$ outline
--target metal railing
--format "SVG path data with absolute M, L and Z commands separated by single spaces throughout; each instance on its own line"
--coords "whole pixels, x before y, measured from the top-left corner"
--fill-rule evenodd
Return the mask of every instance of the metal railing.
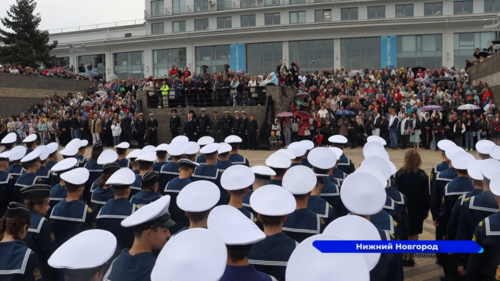
M 49 34 L 53 34 L 79 31 L 96 29 L 105 28 L 109 28 L 121 26 L 133 25 L 137 25 L 144 24 L 146 20 L 142 19 L 137 19 L 135 20 L 121 21 L 117 22 L 105 23 L 89 25 L 61 28 L 48 30 Z

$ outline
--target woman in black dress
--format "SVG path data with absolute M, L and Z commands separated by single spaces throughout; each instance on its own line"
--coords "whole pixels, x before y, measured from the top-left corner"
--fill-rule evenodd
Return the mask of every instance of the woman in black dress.
M 413 149 L 406 152 L 404 159 L 404 165 L 397 173 L 395 179 L 400 192 L 406 196 L 407 200 L 407 205 L 410 229 L 409 236 L 409 240 L 418 240 L 418 235 L 423 232 L 423 222 L 427 217 L 429 212 L 430 204 L 429 179 L 425 172 L 420 168 L 422 163 L 421 158 L 417 150 Z M 403 259 L 407 266 L 413 266 L 415 263 L 413 258 L 414 254 L 403 254 Z

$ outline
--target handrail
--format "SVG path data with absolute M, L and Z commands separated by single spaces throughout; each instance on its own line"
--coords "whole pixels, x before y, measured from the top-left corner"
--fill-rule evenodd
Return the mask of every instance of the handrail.
M 88 25 L 72 27 L 68 27 L 55 29 L 51 29 L 47 30 L 49 34 L 53 34 L 69 32 L 88 30 L 103 28 L 108 28 L 121 26 L 132 25 L 137 25 L 144 24 L 146 20 L 142 19 L 138 19 L 134 20 L 122 21 L 116 22 L 104 23 Z M 147 13 L 145 13 L 145 17 L 149 17 Z

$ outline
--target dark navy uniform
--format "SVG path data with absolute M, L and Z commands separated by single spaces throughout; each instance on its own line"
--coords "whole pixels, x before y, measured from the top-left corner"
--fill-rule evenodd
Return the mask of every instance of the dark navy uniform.
M 99 176 L 92 184 L 90 190 L 91 194 L 92 193 L 98 188 L 99 188 L 98 182 L 99 183 L 101 179 L 101 176 Z
M 132 182 L 129 198 L 129 200 L 138 193 L 143 190 L 142 189 L 141 187 L 142 185 L 142 175 L 136 175 L 136 179 L 135 180 L 133 184 Z
M 97 162 L 92 159 L 90 159 L 85 165 L 84 167 L 89 171 L 89 178 L 86 183 L 85 186 L 84 197 L 86 200 L 90 200 L 90 191 L 93 183 L 100 177 L 103 172 L 103 168 L 102 165 L 97 164 Z
M 438 174 L 448 169 L 449 167 L 448 163 L 447 161 L 443 161 L 443 162 L 437 165 L 431 169 L 430 177 L 430 181 L 431 191 L 432 191 Z
M 10 165 L 7 171 L 10 175 L 14 177 L 14 182 L 18 182 L 17 181 L 22 174 L 26 172 L 26 171 L 22 165 L 20 165 L 12 164 L 14 165 Z
M 256 218 L 257 216 L 257 215 L 255 211 L 251 208 L 250 202 L 250 198 L 253 192 L 253 190 L 251 189 L 249 189 L 247 194 L 245 196 L 243 200 L 243 201 L 242 205 L 251 212 Z
M 200 164 L 205 164 L 206 162 L 206 158 L 204 154 L 200 154 L 196 159 L 195 163 L 196 162 Z
M 308 167 L 312 169 L 313 167 L 309 162 L 307 158 L 303 158 L 300 163 L 300 165 L 303 165 Z
M 290 169 L 291 168 L 295 166 L 301 165 L 303 164 L 299 163 L 293 162 L 295 163 L 291 163 Z
M 130 202 L 138 206 L 139 207 L 141 207 L 155 201 L 163 196 L 153 191 L 141 191 L 135 195 L 131 198 Z
M 267 274 L 257 271 L 254 266 L 250 264 L 246 266 L 233 266 L 227 265 L 224 273 L 220 280 L 221 281 L 276 281 L 275 277 L 272 277 Z
M 230 154 L 228 161 L 229 161 L 236 165 L 236 164 L 247 165 L 245 166 L 249 167 L 249 163 L 248 159 L 247 159 L 243 156 L 237 153 L 233 154 Z
M 49 169 L 45 166 L 41 166 L 39 170 L 37 171 L 36 175 L 42 180 L 37 183 L 41 184 L 45 184 L 50 185 L 51 181 L 51 174 Z
M 53 228 L 57 243 L 61 245 L 69 239 L 83 231 L 94 228 L 93 222 L 91 218 L 92 213 L 92 209 L 80 200 L 74 200 L 69 202 L 64 199 L 55 206 L 52 210 L 49 220 Z
M 58 247 L 52 227 L 48 220 L 39 214 L 31 211 L 31 222 L 26 236 L 24 241 L 28 247 L 34 251 L 37 255 L 44 279 L 47 280 L 58 280 L 63 281 L 64 279 L 62 273 L 50 267 L 47 262 L 50 257 Z
M 382 210 L 378 213 L 370 216 L 370 222 L 376 226 L 374 227 L 376 227 L 382 230 L 385 230 L 394 235 L 397 237 L 396 232 L 397 227 L 397 223 L 389 213 L 384 210 Z
M 155 171 L 157 175 L 158 177 L 159 175 L 159 174 L 162 168 L 167 162 L 154 162 L 153 165 L 153 171 Z
M 233 126 L 233 124 L 234 118 L 231 116 L 223 116 L 222 119 L 222 127 L 223 137 L 225 138 L 230 135 L 231 135 L 231 130 Z
M 449 220 L 451 216 L 453 206 L 458 198 L 473 190 L 472 180 L 467 177 L 457 177 L 447 184 L 444 189 L 444 193 L 440 209 L 439 218 L 439 223 L 438 228 L 440 228 L 442 233 L 446 233 L 446 229 Z
M 399 225 L 401 226 L 401 237 L 399 237 L 399 240 L 407 240 L 410 232 L 409 225 L 409 220 L 407 208 L 407 201 L 406 197 L 393 186 L 393 181 L 391 181 L 391 185 L 385 189 L 387 195 L 391 199 L 397 204 Z
M 129 159 L 124 158 L 122 159 L 117 159 L 116 161 L 120 166 L 120 168 L 132 168 L 131 164 Z
M 51 170 L 54 165 L 58 163 L 52 160 L 51 160 L 47 162 L 46 166 L 48 170 Z
M 308 208 L 304 208 L 302 209 L 296 210 L 288 216 L 283 226 L 283 231 L 291 238 L 299 243 L 311 236 L 321 233 L 326 225 L 324 219 L 320 218 L 315 212 Z
M 217 161 L 215 164 L 215 166 L 221 171 L 223 171 L 235 164 L 231 163 L 233 162 L 227 161 Z
M 179 172 L 180 164 L 179 164 L 175 162 L 167 162 L 161 169 L 159 176 L 158 183 L 159 181 L 159 190 L 163 190 L 166 187 L 167 183 L 176 177 L 179 176 Z
M 339 185 L 335 184 L 336 180 L 334 181 L 330 180 L 330 178 L 326 178 L 322 181 L 324 181 L 322 189 L 320 195 L 320 197 L 327 201 L 333 207 L 335 211 L 336 217 L 340 217 L 345 215 L 349 213 L 347 209 L 345 207 L 340 197 L 340 190 Z
M 327 225 L 336 218 L 336 216 L 334 208 L 325 200 L 319 196 L 310 196 L 308 200 L 308 204 L 307 208 L 312 210 L 317 214 L 324 220 L 326 225 Z
M 63 200 L 67 198 L 67 192 L 65 188 L 65 186 L 61 186 L 60 184 L 55 184 L 51 189 L 50 199 L 49 206 L 50 204 L 50 209 L 48 213 L 50 214 L 53 207 Z
M 156 261 L 156 257 L 154 254 L 145 252 L 134 255 L 133 256 L 129 254 L 129 249 L 123 249 L 120 254 L 112 263 L 110 267 L 104 277 L 102 281 L 137 280 L 150 280 L 150 276 Z
M 446 229 L 446 240 L 455 240 L 462 210 L 463 203 L 464 203 L 470 200 L 470 197 L 475 196 L 481 194 L 482 189 L 473 189 L 473 190 L 458 198 L 455 203 Z M 475 229 L 471 229 L 468 241 L 471 239 L 473 230 Z M 484 218 L 484 217 L 473 224 L 473 228 L 475 228 L 478 222 Z
M 352 174 L 355 170 L 354 164 L 352 162 L 345 154 L 342 154 L 338 162 L 337 167 L 345 173 L 349 175 L 350 174 Z
M 257 222 L 257 219 L 252 212 L 245 207 L 242 207 L 237 209 L 242 213 L 248 218 L 254 222 Z
M 14 191 L 14 177 L 4 171 L 0 171 L 0 217 L 3 215 L 9 203 L 13 201 L 17 202 L 22 204 L 24 202 L 22 196 L 20 192 L 17 193 L 18 197 L 16 198 Z
M 336 179 L 342 184 L 344 180 L 347 176 L 348 175 L 337 167 L 334 167 L 332 175 L 329 177 Z
M 20 192 L 21 189 L 25 187 L 31 186 L 35 184 L 39 184 L 42 183 L 42 179 L 38 177 L 36 173 L 23 173 L 18 179 L 15 185 L 14 189 L 14 193 Z M 22 195 L 20 195 L 23 199 Z
M 129 216 L 135 212 L 137 208 L 134 204 L 130 203 L 126 198 L 120 198 L 118 199 L 113 199 L 109 201 L 103 206 L 99 212 L 96 217 L 96 223 L 98 228 L 101 229 L 106 230 L 114 234 L 117 239 L 118 247 L 123 248 L 131 248 L 134 240 L 134 234 L 132 229 L 121 226 L 121 221 Z
M 102 188 L 98 185 L 95 190 L 93 190 L 91 197 L 91 206 L 93 210 L 94 214 L 95 214 L 99 213 L 100 209 L 109 201 L 115 197 L 115 196 L 111 187 L 106 188 Z
M 288 261 L 292 253 L 299 243 L 292 239 L 282 232 L 269 236 L 268 236 L 263 240 L 258 242 L 253 245 L 249 256 L 249 263 L 255 266 L 256 270 L 270 275 L 281 281 L 281 280 L 285 281 L 285 272 Z
M 395 234 L 397 239 L 399 240 L 404 229 L 403 228 L 400 223 L 400 212 L 399 207 L 388 195 L 386 198 L 386 202 L 383 209 L 392 217 L 394 222 L 396 222 L 396 227 Z M 409 225 L 406 225 L 407 229 L 409 228 Z
M 87 162 L 87 160 L 84 155 L 78 155 L 75 157 L 78 161 L 78 167 L 85 167 L 85 165 Z
M 41 270 L 36 253 L 30 249 L 20 240 L 14 240 L 16 241 L 4 242 L 0 242 L 0 252 L 3 253 L 0 257 L 0 280 L 11 281 L 17 280 L 30 281 L 44 281 L 45 279 L 42 275 Z
M 172 220 L 176 222 L 176 224 L 170 228 L 173 234 L 175 233 L 183 227 L 189 227 L 189 220 L 184 211 L 177 206 L 176 199 L 181 190 L 187 185 L 193 181 L 189 178 L 185 178 L 181 179 L 178 176 L 168 183 L 162 193 L 165 195 L 170 195 L 171 199 L 169 209 Z
M 484 252 L 480 253 L 469 254 L 469 257 L 466 268 L 466 274 L 471 281 L 498 280 L 499 275 L 498 272 L 500 265 L 499 263 L 500 259 L 500 213 L 496 213 L 486 218 L 479 223 L 474 232 L 473 239 L 476 243 L 484 249 Z
M 270 179 L 269 182 L 269 184 L 275 185 L 282 186 L 282 180 L 272 179 Z
M 240 135 L 240 127 L 241 119 L 240 117 L 237 117 L 233 118 L 233 119 L 231 131 L 233 135 L 241 136 Z
M 216 205 L 226 205 L 229 201 L 229 196 L 226 190 L 221 187 L 220 180 L 222 174 L 216 165 L 210 165 L 202 164 L 196 168 L 192 176 L 192 181 L 202 180 L 206 180 L 211 182 L 218 186 L 221 194 L 219 201 Z
M 393 253 L 382 253 L 380 257 L 379 261 L 375 267 L 370 271 L 370 280 L 399 281 L 404 280 L 404 275 L 402 263 L 402 259 L 401 254 Z M 395 236 L 389 232 L 381 229 L 377 229 L 379 232 L 382 241 L 387 241 L 396 240 Z
M 445 186 L 455 178 L 458 176 L 454 168 L 449 168 L 444 171 L 437 174 L 434 184 L 431 191 L 431 213 L 434 221 L 438 220 L 439 216 L 440 208 L 444 191 Z

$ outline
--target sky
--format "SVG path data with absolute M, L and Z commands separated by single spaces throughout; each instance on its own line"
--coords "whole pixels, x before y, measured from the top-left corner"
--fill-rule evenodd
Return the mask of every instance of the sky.
M 38 0 L 36 9 L 35 11 L 41 15 L 42 20 L 40 25 L 40 29 L 48 30 L 61 28 L 74 27 L 88 25 L 93 25 L 103 23 L 108 23 L 140 19 L 144 19 L 144 10 L 145 0 L 50 0 Z M 9 10 L 11 5 L 15 4 L 17 0 L 0 0 L 0 17 L 3 18 L 7 15 L 7 10 Z

